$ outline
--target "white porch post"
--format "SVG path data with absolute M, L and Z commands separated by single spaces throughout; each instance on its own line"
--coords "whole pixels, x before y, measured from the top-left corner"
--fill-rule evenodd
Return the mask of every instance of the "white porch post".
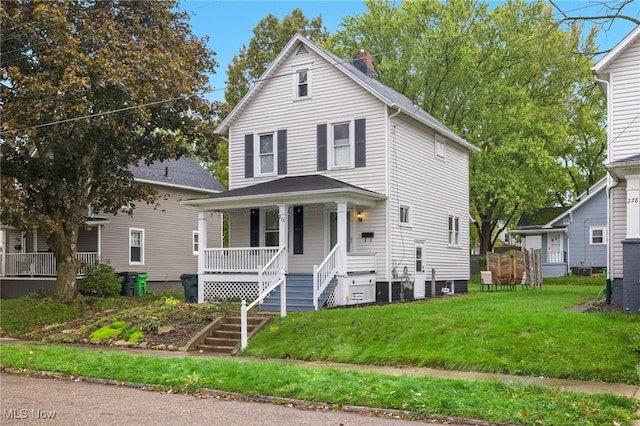
M 288 232 L 289 227 L 288 224 L 288 205 L 284 204 L 278 204 L 279 212 L 279 247 L 287 247 L 285 250 L 284 263 L 284 268 L 285 272 L 288 271 L 288 244 L 289 239 Z
M 205 271 L 205 250 L 207 247 L 207 216 L 208 212 L 204 211 L 199 211 L 198 218 L 198 267 L 197 272 L 198 274 L 197 279 L 198 287 L 197 285 L 198 293 L 198 303 L 204 303 L 204 294 L 203 275 Z
M 101 253 L 102 233 L 102 229 L 103 225 L 101 223 L 99 226 L 98 224 L 97 235 L 97 251 L 96 256 L 97 254 L 97 261 L 100 262 L 101 258 Z
M 626 238 L 631 239 L 640 238 L 640 175 L 626 176 L 627 184 L 626 190 L 627 192 L 626 209 L 627 207 L 626 228 Z
M 198 265 L 197 274 L 204 274 L 205 270 L 205 251 L 204 251 L 207 247 L 207 211 L 200 211 L 198 217 Z
M 338 262 L 338 275 L 342 276 L 346 276 L 347 247 L 347 203 L 343 201 L 344 202 L 337 202 L 337 240 L 339 247 L 337 254 Z

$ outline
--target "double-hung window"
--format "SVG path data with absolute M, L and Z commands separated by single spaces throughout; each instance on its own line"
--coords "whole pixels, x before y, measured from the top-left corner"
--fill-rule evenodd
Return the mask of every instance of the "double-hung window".
M 444 160 L 446 155 L 446 145 L 444 140 L 439 137 L 436 137 L 435 142 L 435 154 L 436 158 L 438 158 L 442 160 Z
M 198 231 L 192 231 L 192 250 L 194 255 L 196 255 L 198 254 L 199 246 L 199 240 Z
M 448 246 L 460 247 L 460 218 L 457 216 L 449 215 L 448 220 Z
M 144 229 L 130 228 L 129 235 L 129 264 L 144 264 Z
M 399 210 L 399 222 L 401 226 L 411 226 L 412 217 L 411 216 L 411 209 L 409 205 L 400 205 Z
M 351 123 L 349 122 L 343 122 L 343 123 L 332 124 L 332 139 L 333 167 L 352 167 L 352 144 L 350 127 Z
M 303 98 L 308 96 L 308 69 L 298 71 L 297 75 L 298 79 L 297 84 L 297 98 Z
M 605 228 L 603 227 L 590 227 L 590 245 L 601 245 L 606 244 L 606 235 Z
M 311 64 L 307 63 L 292 67 L 293 81 L 293 97 L 294 101 L 297 100 L 309 99 L 312 95 L 312 75 Z
M 274 133 L 269 133 L 265 134 L 259 134 L 259 174 L 270 174 L 274 173 Z

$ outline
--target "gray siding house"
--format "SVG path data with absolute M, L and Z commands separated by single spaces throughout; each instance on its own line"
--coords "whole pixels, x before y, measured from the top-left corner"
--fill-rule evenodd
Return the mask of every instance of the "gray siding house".
M 600 60 L 592 68 L 596 80 L 607 101 L 608 113 L 608 156 L 606 167 L 609 173 L 608 183 L 609 235 L 609 246 L 608 261 L 610 277 L 614 282 L 614 298 L 617 303 L 621 303 L 628 312 L 640 313 L 640 69 L 640 26 L 638 26 Z
M 156 291 L 175 289 L 182 290 L 180 274 L 196 272 L 199 236 L 198 233 L 198 211 L 193 207 L 182 204 L 183 200 L 212 195 L 225 190 L 199 163 L 189 158 L 184 157 L 178 160 L 170 160 L 148 166 L 130 167 L 136 181 L 148 184 L 157 189 L 160 195 L 157 206 L 137 202 L 132 215 L 127 214 L 130 206 L 123 206 L 118 215 L 98 215 L 87 212 L 88 229 L 81 229 L 78 238 L 77 256 L 87 265 L 99 261 L 112 265 L 118 272 L 147 272 L 147 288 Z M 57 272 L 55 260 L 44 235 L 10 228 L 4 228 L 4 250 L 2 254 L 0 289 L 2 297 L 18 297 L 34 291 L 53 293 Z M 206 239 L 212 247 L 221 247 L 221 216 L 213 213 L 209 218 L 211 225 L 208 229 Z M 81 268 L 79 277 L 85 272 Z
M 575 204 L 570 207 L 554 207 L 541 209 L 529 215 L 523 215 L 520 220 L 516 229 L 510 232 L 515 235 L 520 235 L 522 239 L 522 247 L 526 249 L 542 249 L 543 277 L 565 276 L 569 273 L 576 274 L 600 273 L 607 266 L 607 234 L 608 236 L 606 189 L 606 176 L 578 197 Z
M 431 280 L 436 281 L 435 293 L 466 291 L 469 275 L 469 180 L 468 154 L 479 150 L 400 94 L 372 78 L 372 56 L 363 51 L 354 57 L 353 66 L 299 35 L 293 37 L 255 85 L 216 130 L 229 140 L 229 191 L 186 203 L 197 206 L 203 216 L 211 212 L 224 212 L 229 219 L 230 248 L 217 250 L 203 244 L 199 266 L 199 301 L 227 298 L 255 300 L 276 281 L 286 282 L 288 310 L 316 309 L 325 304 L 335 306 L 431 297 Z M 266 309 L 279 298 L 278 288 L 260 308 Z M 200 221 L 201 229 L 208 227 L 205 217 Z

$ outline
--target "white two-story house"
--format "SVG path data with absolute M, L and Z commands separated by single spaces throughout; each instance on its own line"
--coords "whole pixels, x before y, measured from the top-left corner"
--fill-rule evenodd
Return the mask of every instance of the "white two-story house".
M 469 153 L 479 150 L 402 95 L 372 78 L 372 56 L 360 51 L 349 64 L 298 34 L 294 36 L 253 87 L 216 130 L 229 141 L 229 191 L 186 202 L 201 209 L 200 235 L 206 235 L 207 215 L 211 212 L 223 212 L 229 220 L 229 249 L 211 249 L 202 241 L 199 266 L 199 300 L 234 299 L 255 300 L 275 279 L 285 278 L 288 310 L 318 309 L 322 306 L 394 301 L 465 292 L 469 278 Z M 277 288 L 260 308 L 267 309 L 280 296 Z
M 606 166 L 609 173 L 608 193 L 609 225 L 609 277 L 614 281 L 614 300 L 630 312 L 640 313 L 640 25 L 630 33 L 594 66 L 593 71 L 597 82 L 607 101 L 608 109 L 608 160 Z

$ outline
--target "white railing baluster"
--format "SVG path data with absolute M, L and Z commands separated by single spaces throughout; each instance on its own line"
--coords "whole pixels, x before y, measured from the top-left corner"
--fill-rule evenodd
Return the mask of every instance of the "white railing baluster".
M 211 248 L 205 249 L 205 272 L 221 273 L 222 272 L 259 272 L 259 265 L 264 265 L 275 256 L 278 251 L 278 247 L 262 247 L 254 248 Z
M 313 296 L 314 310 L 318 310 L 318 299 L 329 284 L 336 274 L 338 269 L 337 255 L 339 244 L 336 244 L 329 254 L 321 264 L 319 267 L 314 265 L 313 284 Z

